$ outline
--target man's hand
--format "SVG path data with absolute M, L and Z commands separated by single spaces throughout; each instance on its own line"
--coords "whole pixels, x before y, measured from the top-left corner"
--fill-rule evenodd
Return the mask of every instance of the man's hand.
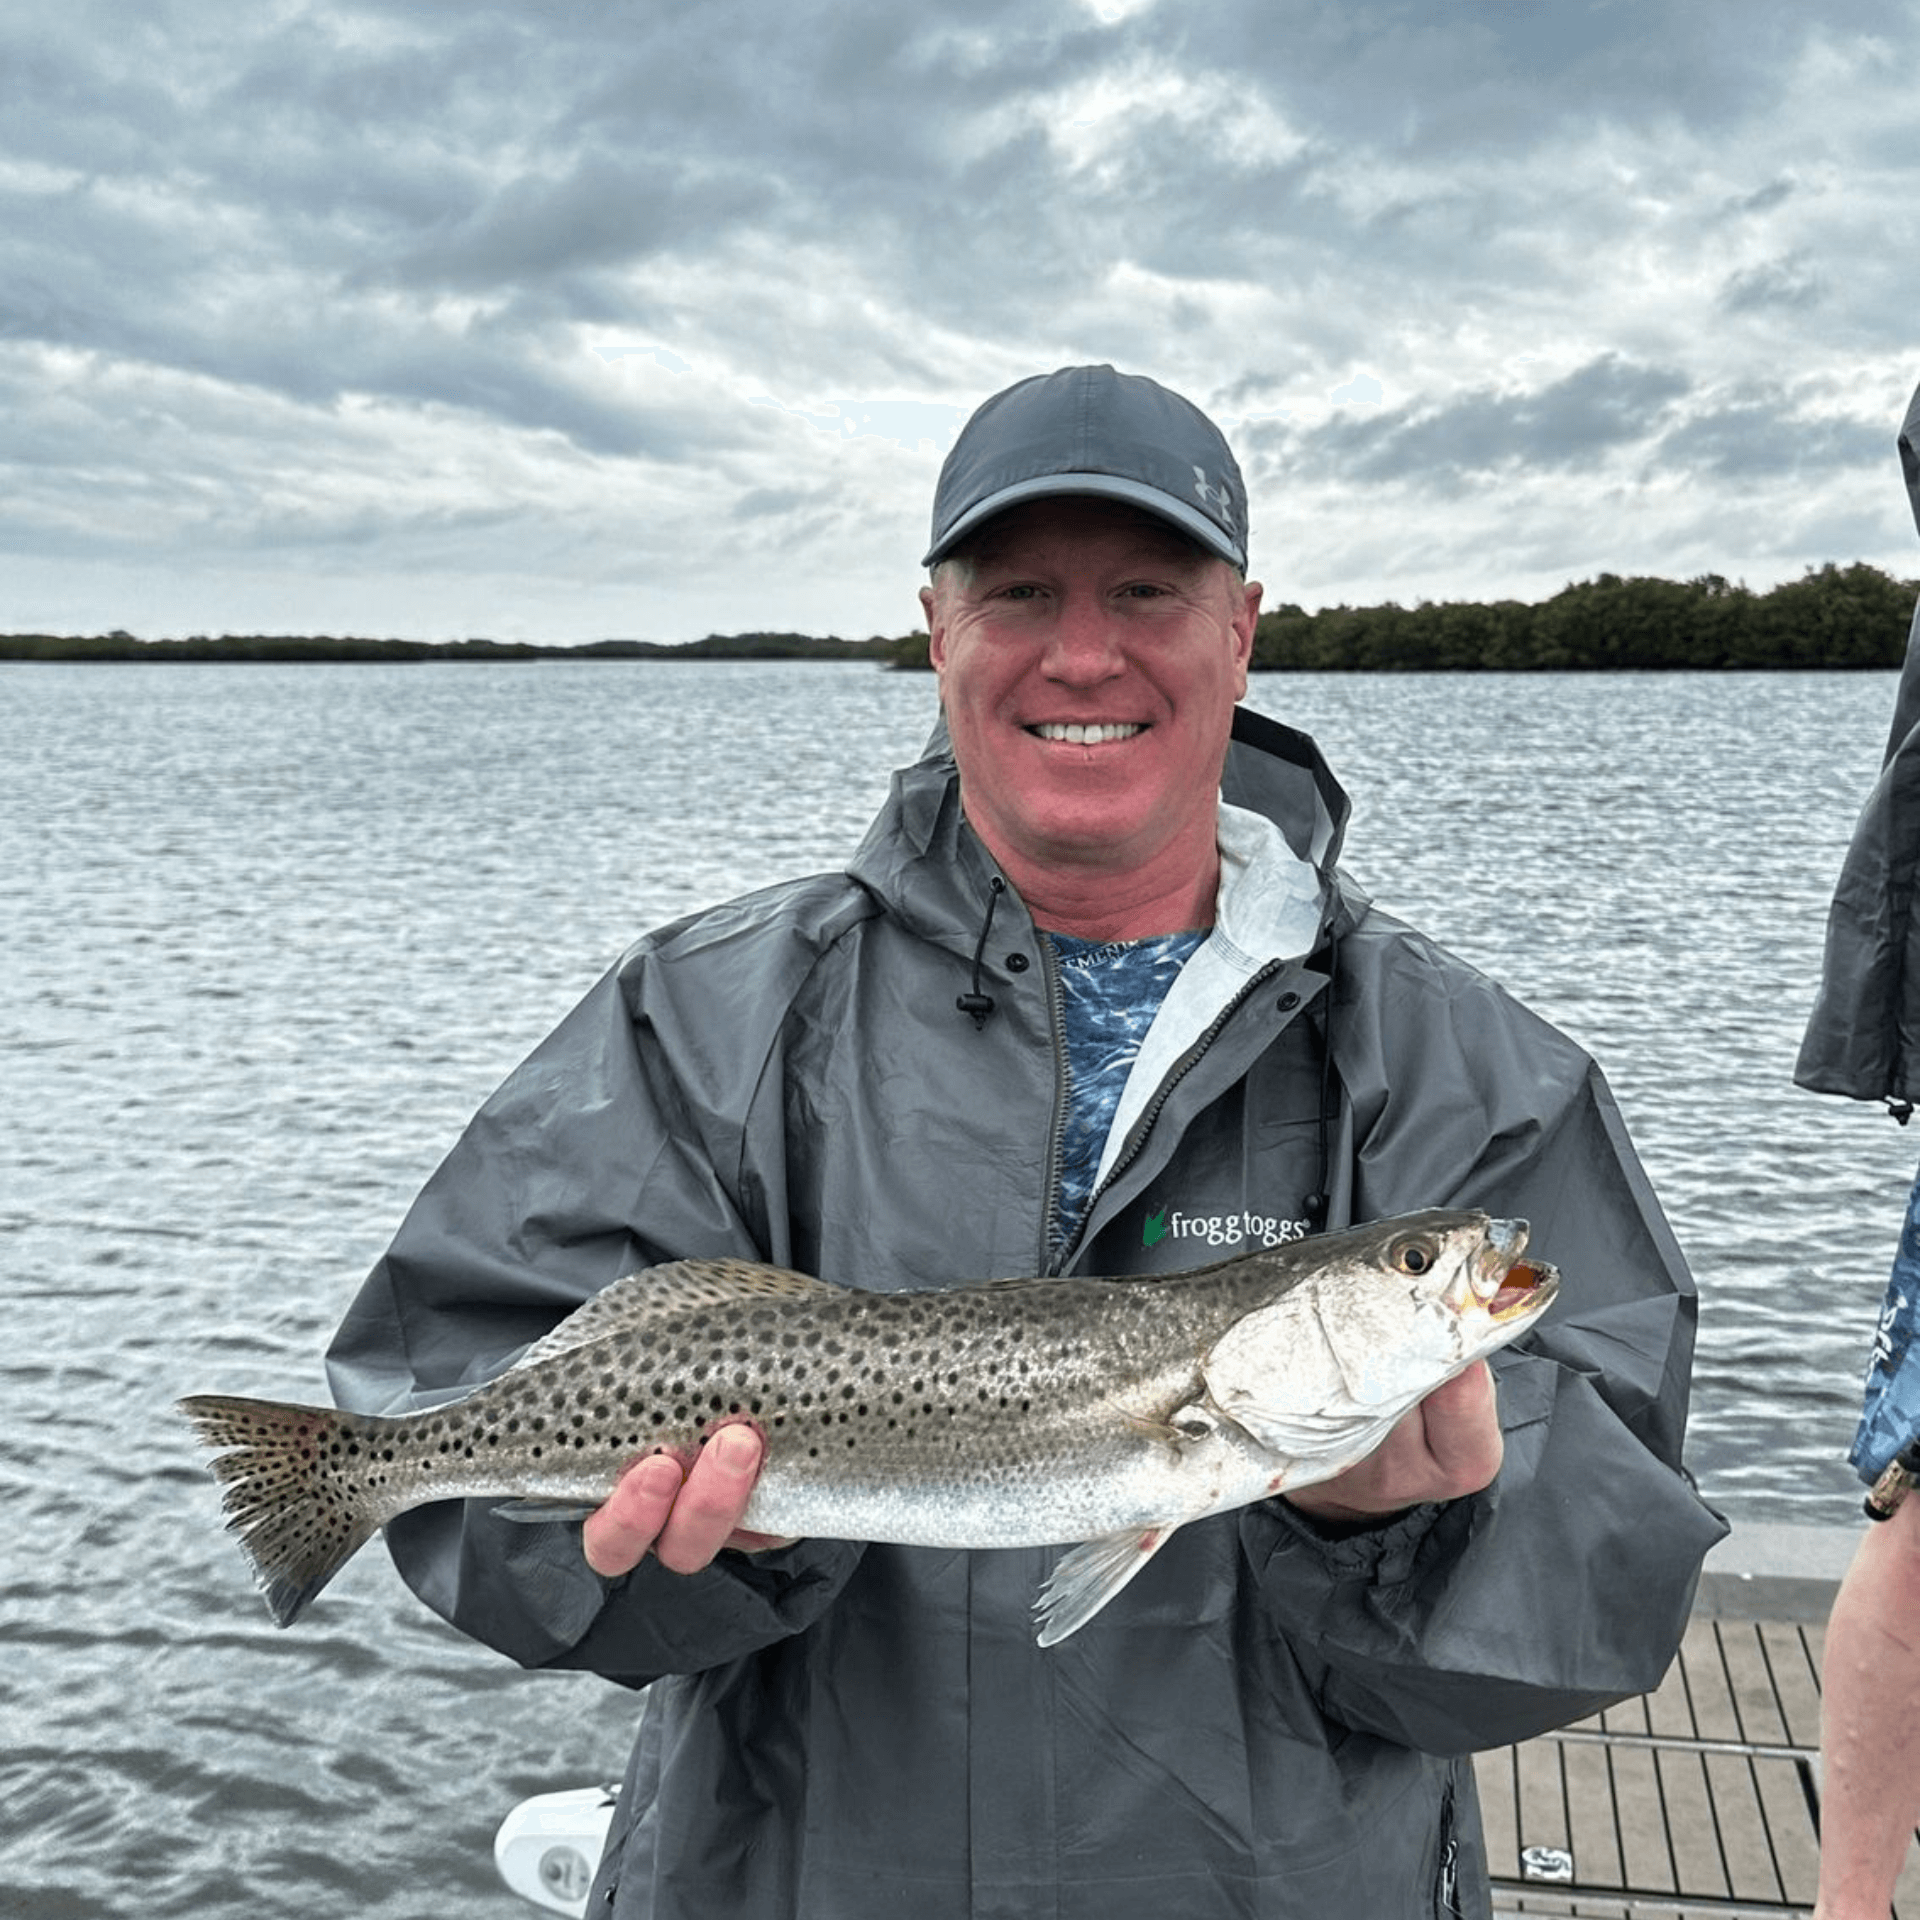
M 1498 1473 L 1504 1453 L 1493 1380 L 1486 1362 L 1481 1360 L 1430 1394 L 1403 1417 L 1373 1453 L 1338 1476 L 1286 1496 L 1300 1511 L 1342 1525 L 1374 1520 L 1421 1503 L 1458 1498 L 1484 1489 Z
M 627 1470 L 606 1502 L 585 1522 L 582 1547 L 593 1571 L 609 1578 L 630 1572 L 651 1549 L 661 1564 L 678 1573 L 693 1573 L 706 1566 L 726 1546 L 750 1552 L 788 1543 L 778 1537 L 743 1531 L 738 1527 L 761 1468 L 765 1443 L 753 1427 L 735 1423 L 718 1429 L 686 1470 L 672 1455 L 656 1454 L 639 1461 Z

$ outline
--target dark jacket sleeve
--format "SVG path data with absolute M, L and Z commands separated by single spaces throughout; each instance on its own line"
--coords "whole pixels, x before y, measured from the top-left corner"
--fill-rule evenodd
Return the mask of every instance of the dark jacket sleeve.
M 353 1304 L 328 1354 L 329 1378 L 340 1405 L 389 1414 L 441 1401 L 493 1375 L 586 1298 L 623 1274 L 680 1256 L 770 1257 L 739 1198 L 760 1062 L 750 1018 L 692 1051 L 672 1045 L 675 1008 L 649 1003 L 645 962 L 629 955 L 490 1098 L 423 1191 Z M 580 1665 L 638 1683 L 667 1671 L 694 1670 L 735 1657 L 808 1625 L 858 1560 L 858 1548 L 818 1541 L 765 1555 L 723 1554 L 701 1575 L 674 1576 L 648 1561 L 626 1581 L 602 1581 L 584 1563 L 577 1528 L 504 1522 L 477 1501 L 437 1504 L 400 1517 L 386 1529 L 390 1553 L 407 1584 L 455 1626 L 526 1665 Z M 698 1076 L 675 1069 L 675 1057 L 698 1061 Z
M 1920 612 L 1917 608 L 1909 640 L 1893 727 L 1883 768 L 1856 821 L 1828 909 L 1819 990 L 1797 1058 L 1793 1079 L 1804 1089 L 1858 1099 L 1914 1102 L 1920 1095 L 1920 916 L 1915 911 L 1916 868 L 1920 865 Z
M 1914 905 L 1916 863 L 1920 863 L 1920 611 L 1915 610 L 1880 776 L 1858 817 L 1828 911 L 1820 986 L 1796 1062 L 1794 1082 L 1812 1091 L 1909 1106 L 1920 1100 L 1920 919 Z M 1900 432 L 1898 446 L 1909 503 L 1920 528 L 1920 388 L 1916 388 Z
M 1561 1269 L 1563 1296 L 1540 1327 L 1494 1360 L 1506 1449 L 1501 1473 L 1486 1492 L 1336 1540 L 1279 1504 L 1248 1516 L 1248 1544 L 1291 1639 L 1318 1673 L 1322 1702 L 1334 1720 L 1434 1752 L 1462 1752 L 1524 1738 L 1655 1686 L 1679 1644 L 1706 1549 L 1726 1531 L 1680 1469 L 1697 1302 L 1690 1279 L 1599 1070 L 1580 1049 L 1484 978 L 1377 917 L 1361 937 L 1383 977 L 1353 1000 L 1340 1059 L 1354 1107 L 1352 1212 L 1366 1219 L 1427 1205 L 1467 1205 L 1530 1221 L 1532 1250 Z

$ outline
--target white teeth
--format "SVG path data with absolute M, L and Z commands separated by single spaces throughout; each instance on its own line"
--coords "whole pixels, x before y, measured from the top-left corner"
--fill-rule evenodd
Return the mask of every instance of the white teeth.
M 1143 727 L 1136 723 L 1110 723 L 1094 724 L 1072 723 L 1043 723 L 1032 729 L 1041 739 L 1075 744 L 1093 744 L 1127 739 L 1143 731 Z

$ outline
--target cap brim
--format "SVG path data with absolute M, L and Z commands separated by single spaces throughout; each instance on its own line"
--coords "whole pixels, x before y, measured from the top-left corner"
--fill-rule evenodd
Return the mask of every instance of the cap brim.
M 975 529 L 999 513 L 1025 501 L 1046 497 L 1092 496 L 1117 500 L 1137 507 L 1168 522 L 1238 569 L 1245 570 L 1246 556 L 1227 535 L 1207 517 L 1174 496 L 1140 482 L 1101 473 L 1055 473 L 1012 484 L 987 497 L 964 513 L 926 553 L 921 564 L 930 568 L 943 559 Z

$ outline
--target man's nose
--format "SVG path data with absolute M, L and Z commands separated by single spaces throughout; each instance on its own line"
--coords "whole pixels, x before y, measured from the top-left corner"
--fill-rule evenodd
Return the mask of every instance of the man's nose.
M 1097 596 L 1070 596 L 1064 600 L 1048 638 L 1044 665 L 1049 676 L 1074 683 L 1088 683 L 1110 677 L 1123 669 L 1122 655 L 1113 617 Z

